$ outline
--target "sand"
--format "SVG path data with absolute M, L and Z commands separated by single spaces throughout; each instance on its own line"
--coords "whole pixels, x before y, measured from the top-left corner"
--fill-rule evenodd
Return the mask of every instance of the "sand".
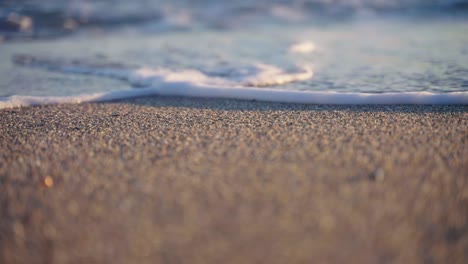
M 229 100 L 216 100 L 167 97 L 153 97 L 108 103 L 46 106 L 0 110 L 0 263 L 466 263 L 468 259 L 468 106 L 328 106 L 279 104 Z

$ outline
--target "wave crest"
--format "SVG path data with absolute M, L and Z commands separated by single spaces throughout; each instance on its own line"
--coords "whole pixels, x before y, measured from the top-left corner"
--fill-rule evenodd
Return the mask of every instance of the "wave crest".
M 468 104 L 468 92 L 456 92 L 439 94 L 426 92 L 410 92 L 373 94 L 367 93 L 342 93 L 326 91 L 317 92 L 313 91 L 298 91 L 274 89 L 266 87 L 258 88 L 258 86 L 270 86 L 306 80 L 312 77 L 313 73 L 309 67 L 300 67 L 287 71 L 271 65 L 259 64 L 239 69 L 219 69 L 215 72 L 205 72 L 191 69 L 183 70 L 173 70 L 165 68 L 134 67 L 114 63 L 42 58 L 24 55 L 14 57 L 14 62 L 20 65 L 32 67 L 39 67 L 54 71 L 101 76 L 123 80 L 134 86 L 143 87 L 142 88 L 74 96 L 61 97 L 12 96 L 0 98 L 0 108 L 50 104 L 69 103 L 98 102 L 153 95 L 179 96 L 234 99 L 266 101 L 275 102 L 313 104 Z

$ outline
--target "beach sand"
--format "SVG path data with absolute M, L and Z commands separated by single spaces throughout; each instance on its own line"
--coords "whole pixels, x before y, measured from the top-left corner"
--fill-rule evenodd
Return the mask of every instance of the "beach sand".
M 74 105 L 58 105 L 0 110 L 0 263 L 468 263 L 468 106 L 333 106 L 278 104 L 247 101 L 162 97 L 151 97 L 116 102 Z

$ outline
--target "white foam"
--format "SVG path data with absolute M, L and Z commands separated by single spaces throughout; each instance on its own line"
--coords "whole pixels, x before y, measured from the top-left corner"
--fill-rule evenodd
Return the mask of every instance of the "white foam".
M 327 91 L 320 92 L 312 91 L 298 91 L 252 87 L 253 86 L 264 86 L 279 85 L 290 82 L 307 80 L 312 77 L 313 73 L 310 67 L 298 67 L 294 70 L 286 71 L 271 65 L 258 64 L 253 66 L 241 69 L 220 69 L 221 72 L 207 73 L 192 69 L 184 70 L 173 70 L 165 68 L 135 68 L 112 64 L 102 64 L 34 58 L 24 56 L 15 58 L 15 62 L 22 65 L 41 67 L 56 71 L 103 76 L 124 80 L 135 86 L 142 88 L 65 97 L 12 96 L 0 98 L 0 108 L 6 108 L 36 105 L 111 101 L 121 99 L 153 95 L 180 96 L 253 100 L 275 102 L 312 104 L 468 104 L 468 92 L 456 92 L 439 94 L 427 92 L 411 92 L 374 94 L 366 93 L 343 93 Z
M 310 67 L 304 66 L 298 67 L 292 71 L 287 72 L 275 66 L 262 64 L 255 64 L 254 66 L 238 69 L 220 69 L 220 71 L 209 74 L 204 73 L 200 71 L 192 69 L 174 71 L 166 68 L 139 68 L 132 72 L 129 72 L 127 80 L 132 84 L 138 86 L 154 86 L 163 83 L 185 82 L 200 86 L 215 86 L 219 87 L 232 88 L 249 86 L 258 87 L 280 85 L 292 82 L 303 81 L 309 79 L 313 76 L 313 72 Z M 121 72 L 112 74 L 121 76 Z
M 292 44 L 289 48 L 288 51 L 292 53 L 304 53 L 302 54 L 311 53 L 315 51 L 316 51 L 316 46 L 313 42 L 309 41 L 303 41 L 305 42 L 300 42 Z
M 84 95 L 64 97 L 17 96 L 12 96 L 0 98 L 0 109 L 26 106 L 56 104 L 72 104 L 90 102 L 102 102 L 154 95 L 199 97 L 204 98 L 221 98 L 230 99 L 253 100 L 271 102 L 313 104 L 346 104 L 350 105 L 373 104 L 443 104 L 447 105 L 454 104 L 468 104 L 468 92 L 456 92 L 440 94 L 421 92 L 385 93 L 381 94 L 325 92 L 293 91 L 258 88 L 234 88 L 218 87 L 200 86 L 182 82 L 174 82 L 148 88 L 134 89 Z
M 313 77 L 313 72 L 310 66 L 303 66 L 299 67 L 293 71 L 287 72 L 277 67 L 271 65 L 261 64 L 256 64 L 248 74 L 246 74 L 240 78 L 238 78 L 238 83 L 235 85 L 248 86 L 252 86 L 256 87 L 269 86 L 282 85 L 288 83 L 307 80 Z
M 258 87 L 280 85 L 292 82 L 303 81 L 309 79 L 313 76 L 313 72 L 310 66 L 298 66 L 294 69 L 286 71 L 275 66 L 260 63 L 256 63 L 248 67 L 238 68 L 219 68 L 216 72 L 206 73 L 193 69 L 174 70 L 161 67 L 129 67 L 121 64 L 90 61 L 66 60 L 49 58 L 37 57 L 26 55 L 18 55 L 13 58 L 14 63 L 24 66 L 44 68 L 53 71 L 101 76 L 117 79 L 124 80 L 135 86 L 142 87 L 148 87 L 161 85 L 163 83 L 186 82 L 201 86 L 237 87 L 254 86 Z

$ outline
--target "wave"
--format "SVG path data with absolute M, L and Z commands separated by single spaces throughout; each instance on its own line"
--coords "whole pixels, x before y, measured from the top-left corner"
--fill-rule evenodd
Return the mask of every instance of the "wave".
M 80 29 L 93 28 L 113 29 L 121 27 L 144 25 L 158 32 L 194 29 L 201 27 L 223 29 L 251 26 L 262 24 L 266 21 L 278 23 L 308 21 L 322 18 L 326 20 L 340 19 L 362 14 L 399 14 L 406 13 L 410 15 L 423 14 L 466 13 L 468 9 L 468 0 L 319 0 L 283 0 L 261 1 L 242 0 L 230 1 L 196 0 L 198 1 L 142 0 L 127 1 L 121 0 L 97 0 L 93 1 L 79 0 L 50 0 L 46 1 L 28 0 L 21 1 L 0 1 L 0 32 L 5 40 L 20 38 L 41 38 L 62 36 L 76 31 Z
M 5 97 L 0 97 L 0 109 L 40 105 L 61 104 L 75 104 L 91 102 L 104 102 L 148 96 L 180 96 L 204 98 L 254 100 L 258 101 L 288 103 L 309 104 L 361 105 L 387 105 L 396 104 L 419 105 L 429 105 L 440 104 L 438 105 L 468 104 L 468 92 L 454 92 L 442 94 L 438 94 L 426 92 L 413 92 L 391 93 L 374 94 L 364 93 L 351 93 L 300 91 L 279 90 L 275 89 L 245 88 L 231 88 L 199 86 L 188 83 L 176 82 L 154 87 L 146 88 L 125 90 L 83 95 L 62 97 L 46 96 L 21 96 L 17 95 Z
M 195 85 L 231 88 L 248 87 L 259 87 L 281 85 L 288 83 L 307 80 L 313 76 L 313 72 L 310 66 L 304 65 L 288 70 L 284 70 L 272 65 L 261 63 L 255 63 L 250 66 L 239 68 L 221 67 L 214 71 L 203 71 L 192 69 L 174 70 L 162 67 L 141 67 L 115 63 L 91 60 L 72 60 L 49 58 L 26 55 L 17 55 L 13 57 L 14 63 L 22 66 L 43 68 L 52 71 L 100 76 L 112 78 L 126 81 L 135 87 L 152 87 L 170 83 L 191 83 Z
M 100 93 L 64 97 L 48 96 L 44 97 L 15 95 L 0 98 L 0 108 L 8 108 L 24 106 L 71 103 L 100 102 L 137 97 L 155 95 L 251 100 L 290 103 L 315 104 L 468 104 L 468 92 L 435 93 L 421 92 L 383 93 L 379 94 L 363 93 L 343 93 L 327 91 L 306 91 L 288 90 L 273 88 L 266 86 L 277 86 L 282 84 L 310 79 L 313 75 L 311 68 L 306 66 L 299 66 L 294 69 L 284 70 L 272 65 L 258 64 L 238 69 L 226 68 L 220 68 L 214 72 L 206 72 L 194 69 L 174 70 L 161 67 L 156 68 L 140 67 L 104 62 L 43 58 L 26 55 L 18 55 L 13 59 L 16 64 L 29 67 L 39 67 L 53 71 L 100 76 L 123 80 L 138 88 Z

